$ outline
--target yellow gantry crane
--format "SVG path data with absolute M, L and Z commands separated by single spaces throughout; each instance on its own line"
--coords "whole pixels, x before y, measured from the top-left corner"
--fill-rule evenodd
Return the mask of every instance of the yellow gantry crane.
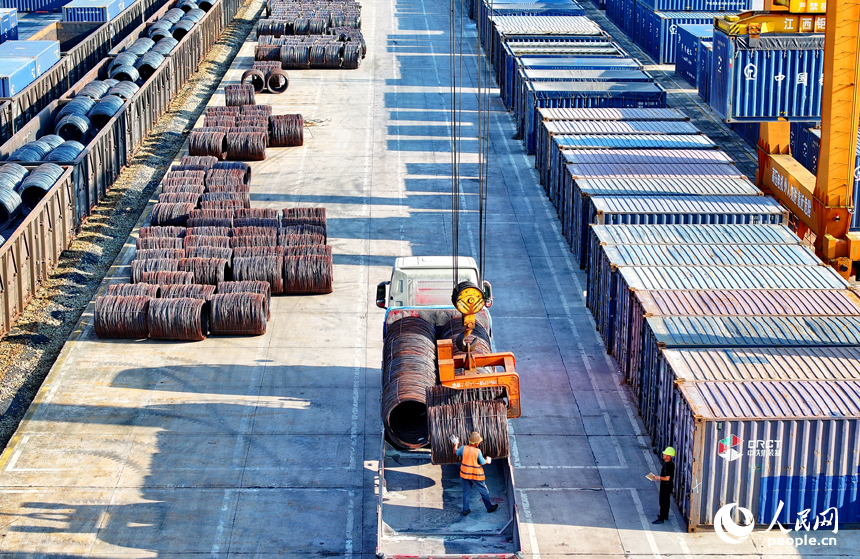
M 794 213 L 797 232 L 800 236 L 812 240 L 818 255 L 846 278 L 857 274 L 857 266 L 860 259 L 860 233 L 851 233 L 849 229 L 854 210 L 853 196 L 856 168 L 856 152 L 860 109 L 860 0 L 832 0 L 825 2 L 810 0 L 765 0 L 763 12 L 751 12 L 715 19 L 715 26 L 730 34 L 748 34 L 753 38 L 763 33 L 807 33 L 825 31 L 824 69 L 822 101 L 821 141 L 817 178 L 791 156 L 789 143 L 790 131 L 788 122 L 762 122 L 759 143 L 759 186 L 778 199 Z

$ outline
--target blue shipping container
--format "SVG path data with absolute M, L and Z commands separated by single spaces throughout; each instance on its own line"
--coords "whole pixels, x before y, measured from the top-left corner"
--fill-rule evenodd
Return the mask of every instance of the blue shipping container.
M 700 41 L 698 48 L 698 64 L 697 85 L 700 97 L 707 103 L 709 103 L 710 97 L 710 86 L 712 74 L 713 41 Z
M 57 41 L 9 41 L 0 45 L 0 58 L 30 58 L 34 59 L 36 67 L 36 77 L 40 76 L 60 60 L 60 43 Z
M 120 14 L 126 7 L 126 0 L 73 0 L 63 7 L 63 20 L 71 22 L 107 22 L 112 20 Z
M 642 34 L 636 42 L 659 64 L 671 64 L 675 62 L 678 40 L 677 34 L 679 25 L 686 24 L 713 25 L 714 14 L 699 12 L 651 12 L 644 5 L 640 4 L 643 20 L 643 24 L 638 27 Z
M 675 65 L 675 73 L 692 85 L 695 88 L 698 83 L 698 75 L 699 69 L 698 58 L 699 44 L 702 39 L 712 38 L 713 34 L 713 25 L 684 24 L 678 26 L 677 36 L 678 40 Z
M 5 42 L 9 40 L 18 40 L 18 30 L 17 9 L 13 8 L 4 8 L 0 10 L 0 42 Z
M 753 9 L 750 0 L 640 0 L 652 11 L 664 11 L 668 12 L 677 11 L 698 11 L 727 12 L 740 12 Z
M 30 58 L 0 58 L 0 97 L 11 97 L 18 93 L 35 80 L 36 76 L 35 65 L 35 60 Z
M 762 36 L 756 46 L 752 45 L 748 36 L 729 36 L 716 29 L 714 36 L 713 67 L 710 105 L 726 122 L 735 122 L 785 119 L 790 120 L 813 120 L 821 117 L 823 70 L 823 34 L 812 35 L 792 34 Z
M 527 83 L 534 82 L 605 82 L 620 83 L 631 82 L 646 83 L 653 82 L 652 76 L 642 71 L 620 71 L 564 69 L 551 70 L 521 69 L 517 76 L 517 80 L 512 89 L 512 93 L 508 101 L 508 107 L 516 111 L 522 105 L 525 94 L 525 87 Z

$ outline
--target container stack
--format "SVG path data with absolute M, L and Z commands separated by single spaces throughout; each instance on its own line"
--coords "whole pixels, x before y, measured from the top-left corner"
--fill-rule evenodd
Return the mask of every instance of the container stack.
M 0 43 L 1 43 L 11 40 L 18 40 L 18 25 L 17 8 L 0 8 Z
M 58 41 L 25 41 L 9 40 L 0 44 L 0 97 L 12 97 L 20 92 L 60 60 L 60 47 Z

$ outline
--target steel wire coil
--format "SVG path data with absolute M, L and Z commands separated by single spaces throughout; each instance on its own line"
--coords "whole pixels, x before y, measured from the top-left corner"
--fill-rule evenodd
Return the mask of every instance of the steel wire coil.
M 278 219 L 256 218 L 235 218 L 233 221 L 233 227 L 257 227 L 274 228 L 278 226 Z
M 208 332 L 208 313 L 205 307 L 206 301 L 193 298 L 164 298 L 150 300 L 148 314 L 149 338 L 160 340 L 187 341 L 200 341 L 205 339 Z
M 445 405 L 460 404 L 473 401 L 488 401 L 497 400 L 505 403 L 506 392 L 504 388 L 499 386 L 465 389 L 457 389 L 441 385 L 436 385 L 427 389 L 426 396 L 426 402 L 428 407 Z
M 192 131 L 189 137 L 189 154 L 193 156 L 212 156 L 222 160 L 226 158 L 227 154 L 227 142 L 226 135 L 222 132 L 214 132 Z
M 239 117 L 243 116 L 251 115 L 255 115 L 259 113 L 268 116 L 272 114 L 272 109 L 271 105 L 249 103 L 239 106 Z
M 31 210 L 35 208 L 38 204 L 51 189 L 63 173 L 63 168 L 53 163 L 44 163 L 29 173 L 29 174 L 16 189 L 17 195 L 19 195 L 22 207 Z M 8 207 L 16 202 L 15 198 L 7 196 L 4 200 L 4 206 Z
M 259 19 L 257 27 L 257 32 L 258 38 L 261 36 L 270 36 L 279 37 L 289 33 L 286 21 L 274 19 Z
M 121 82 L 118 80 L 110 78 L 108 78 L 101 81 L 110 86 L 111 88 Z
M 179 43 L 173 36 L 161 38 L 152 49 L 151 52 L 157 53 L 163 56 L 168 56 Z
M 110 89 L 107 93 L 109 95 L 118 97 L 126 101 L 132 98 L 141 88 L 136 83 L 129 81 L 123 81 L 112 87 Z
M 210 302 L 210 327 L 212 334 L 229 335 L 262 335 L 266 333 L 266 327 L 268 311 L 266 300 L 266 296 L 262 294 L 242 292 L 243 293 L 227 293 L 214 295 Z
M 357 69 L 360 65 L 362 49 L 360 45 L 352 43 L 344 44 L 342 66 L 345 69 Z
M 323 242 L 326 243 L 326 230 L 323 226 L 311 224 L 292 224 L 279 228 L 278 233 L 279 236 L 300 235 L 318 235 L 323 237 Z
M 217 163 L 218 163 L 218 158 L 211 156 L 183 156 L 180 162 L 183 165 L 198 165 L 204 167 L 204 170 L 207 170 Z M 204 175 L 205 178 L 205 172 Z
M 260 236 L 277 237 L 278 231 L 276 228 L 269 227 L 247 226 L 241 227 L 234 227 L 231 232 L 232 236 Z
M 325 216 L 321 217 L 309 215 L 299 216 L 295 215 L 285 214 L 285 216 L 282 220 L 282 225 L 285 227 L 300 226 L 313 226 L 318 227 L 324 230 L 327 230 L 327 222 Z
M 38 167 L 34 168 L 22 182 L 22 186 L 29 181 L 42 181 L 46 184 L 49 183 L 53 184 L 63 175 L 64 169 L 60 166 L 54 163 L 41 163 Z
M 327 20 L 322 18 L 310 18 L 308 22 L 308 34 L 313 35 L 319 35 L 323 34 L 326 30 L 327 26 Z
M 207 302 L 210 301 L 215 292 L 216 288 L 212 285 L 194 284 L 170 284 L 161 286 L 161 298 L 167 299 L 190 298 L 202 300 Z
M 191 213 L 195 209 L 195 204 L 185 203 L 156 203 L 153 207 L 150 216 L 151 225 L 160 226 L 186 226 Z
M 230 237 L 231 247 L 232 248 L 254 246 L 277 246 L 277 238 L 272 236 L 263 236 L 259 235 L 251 236 L 236 236 L 234 232 L 234 236 Z
M 256 61 L 252 63 L 252 69 L 261 71 L 264 75 L 273 69 L 280 69 L 280 61 Z
M 232 227 L 233 220 L 229 218 L 211 218 L 207 217 L 193 218 L 194 217 L 188 219 L 187 226 L 190 227 L 205 227 L 209 226 L 216 227 Z
M 229 227 L 190 227 L 185 230 L 185 236 L 207 236 L 230 237 L 232 233 L 232 229 Z
M 171 31 L 173 25 L 168 22 L 162 22 L 165 24 L 157 27 L 157 24 L 151 26 L 148 32 L 149 37 L 156 42 L 160 42 L 167 38 L 173 38 Z
M 201 170 L 174 170 L 173 168 L 164 175 L 163 180 L 180 179 L 184 180 L 188 183 L 203 185 L 205 180 L 206 172 Z
M 9 162 L 0 166 L 0 188 L 5 189 L 16 189 L 28 175 L 29 171 L 24 167 L 16 163 Z
M 278 242 L 280 246 L 317 245 L 325 245 L 325 238 L 320 235 L 312 235 L 302 234 L 300 235 L 279 235 Z
M 70 114 L 85 117 L 88 113 L 95 105 L 97 101 L 85 96 L 79 96 L 81 95 L 75 97 L 67 103 L 62 106 L 55 116 L 55 120 L 57 122 L 65 116 Z
M 315 44 L 310 47 L 309 60 L 309 64 L 311 68 L 325 68 L 325 46 L 321 44 Z
M 304 123 L 302 115 L 298 114 L 289 114 L 287 115 L 274 115 L 269 117 L 270 145 L 273 147 L 290 147 L 303 145 L 303 135 Z
M 293 20 L 292 24 L 293 30 L 293 34 L 298 35 L 310 35 L 310 18 L 299 17 Z
M 242 85 L 251 85 L 254 89 L 255 93 L 262 93 L 266 86 L 266 76 L 261 70 L 252 68 L 244 72 L 240 80 Z
M 122 297 L 129 296 L 139 296 L 153 298 L 159 297 L 160 292 L 160 286 L 142 283 L 131 284 L 127 283 L 121 284 L 110 284 L 105 295 Z
M 173 259 L 177 260 L 186 257 L 184 249 L 141 249 L 136 251 L 134 256 L 135 260 Z
M 31 146 L 32 142 L 17 149 L 8 157 L 7 161 L 37 162 L 42 161 L 46 153 L 42 146 Z
M 141 56 L 151 50 L 157 43 L 148 37 L 140 37 L 122 52 L 132 53 L 137 56 Z
M 170 226 L 149 226 L 147 227 L 142 227 L 138 233 L 139 238 L 157 237 L 164 238 L 181 238 L 185 236 L 186 230 L 184 227 Z
M 187 233 L 183 240 L 184 244 L 183 245 L 186 250 L 197 247 L 206 246 L 211 247 L 232 248 L 231 243 L 231 238 L 227 236 L 191 235 Z
M 205 126 L 207 127 L 200 128 L 196 131 L 203 133 L 221 133 L 226 135 L 232 131 L 232 126 L 228 127 L 229 126 Z
M 227 192 L 210 192 L 202 194 L 202 202 L 209 202 L 221 200 L 237 200 L 242 202 L 242 207 L 246 208 L 250 207 L 250 198 L 249 193 Z
M 293 245 L 291 246 L 280 247 L 284 252 L 284 256 L 300 256 L 315 255 L 326 256 L 331 258 L 332 254 L 332 247 L 325 245 Z
M 226 193 L 244 195 L 250 196 L 250 186 L 243 183 L 233 182 L 233 179 L 225 179 L 222 185 L 218 183 L 222 181 L 216 181 L 207 183 L 206 189 L 208 193 Z
M 148 337 L 148 308 L 152 298 L 144 296 L 104 296 L 96 298 L 95 306 L 94 327 L 97 337 L 105 339 L 115 338 L 130 339 L 142 339 Z
M 51 150 L 55 149 L 60 146 L 65 142 L 60 136 L 53 134 L 49 134 L 41 137 L 40 141 L 45 143 L 50 146 Z
M 0 229 L 4 229 L 9 226 L 14 219 L 20 215 L 22 208 L 25 204 L 22 203 L 22 196 L 14 190 L 8 189 L 2 189 L 0 192 Z
M 508 457 L 509 453 L 509 437 L 507 419 L 507 411 L 505 403 L 497 400 L 484 400 L 437 406 L 428 406 L 427 411 L 431 448 L 431 461 L 435 464 L 454 464 L 460 462 L 450 441 L 451 436 L 456 436 L 462 441 L 467 440 L 471 432 L 476 431 L 484 438 L 478 446 L 484 456 L 495 459 Z
M 237 210 L 235 217 L 238 218 L 249 218 L 272 219 L 277 219 L 279 216 L 279 210 L 272 208 L 248 208 Z
M 224 219 L 232 219 L 235 215 L 235 210 L 231 209 L 201 210 L 194 210 L 190 217 L 193 218 L 201 218 Z M 226 227 L 231 227 L 231 225 L 227 225 Z M 221 227 L 225 225 L 217 225 Z M 190 225 L 187 227 L 194 227 Z
M 247 246 L 243 247 L 235 247 L 233 250 L 233 258 L 243 258 L 261 256 L 284 256 L 284 251 L 283 247 L 274 246 Z
M 197 21 L 192 18 L 188 18 L 186 17 L 177 22 L 171 29 L 172 36 L 175 40 L 180 41 L 192 30 L 197 23 Z
M 180 271 L 192 272 L 194 275 L 194 283 L 198 284 L 217 285 L 217 283 L 225 280 L 226 276 L 228 261 L 224 259 L 212 258 L 186 258 L 178 261 Z
M 183 0 L 177 3 L 177 8 L 182 10 L 187 13 L 189 11 L 193 9 L 199 9 L 197 3 L 191 0 Z
M 162 193 L 166 194 L 169 193 L 187 193 L 202 196 L 205 188 L 201 185 L 189 184 L 182 182 L 176 182 L 170 181 L 166 183 L 162 182 Z
M 165 22 L 172 24 L 174 24 L 180 20 L 186 15 L 186 11 L 182 10 L 176 7 L 170 9 L 155 23 L 158 24 Z
M 211 9 L 214 4 L 215 0 L 200 0 L 198 3 L 199 9 L 200 9 L 207 12 Z
M 76 141 L 84 143 L 82 140 L 86 137 L 91 127 L 89 119 L 83 116 L 79 116 L 74 114 L 67 114 L 57 122 L 55 129 L 55 133 L 62 137 L 67 141 Z
M 332 259 L 330 255 L 303 255 L 299 256 L 284 256 L 284 293 L 297 294 L 327 294 L 332 292 Z
M 475 345 L 472 353 L 481 354 L 487 354 L 492 352 L 489 334 L 480 322 L 476 322 L 472 335 L 465 341 Z M 462 317 L 456 317 L 440 328 L 440 336 L 449 339 L 455 343 L 455 353 L 462 353 L 457 349 L 456 340 L 464 331 Z
M 382 419 L 388 439 L 400 448 L 413 449 L 423 447 L 428 443 L 429 435 L 427 418 L 426 389 L 435 385 L 437 381 L 436 358 L 436 339 L 433 325 L 418 317 L 404 317 L 387 327 L 383 350 L 382 373 Z
M 136 250 L 163 249 L 172 248 L 179 249 L 183 249 L 183 241 L 181 238 L 163 237 L 149 237 L 141 238 L 139 237 L 136 241 Z
M 187 250 L 186 256 L 189 258 L 210 258 L 223 259 L 228 262 L 228 266 L 232 266 L 232 249 L 228 248 L 207 246 L 197 246 Z
M 271 48 L 278 48 L 279 55 L 281 64 L 284 69 L 306 69 L 310 67 L 310 50 L 309 45 L 285 45 Z
M 100 100 L 93 108 L 88 115 L 93 128 L 98 131 L 104 128 L 108 123 L 122 108 L 124 104 L 124 100 L 120 97 L 115 95 L 107 95 Z
M 218 200 L 200 201 L 200 209 L 237 209 L 244 208 L 245 204 L 242 200 L 234 199 L 227 199 L 223 200 Z
M 221 161 L 212 166 L 212 174 L 219 174 L 223 172 L 229 172 L 242 171 L 243 182 L 246 184 L 250 184 L 251 180 L 251 172 L 252 170 L 250 164 L 242 162 L 235 162 Z
M 236 185 L 242 185 L 248 187 L 246 190 L 249 191 L 249 185 L 245 180 L 246 173 L 240 169 L 211 169 L 207 172 L 205 182 L 207 186 L 213 186 L 217 185 L 221 186 Z
M 189 10 L 185 15 L 184 18 L 188 19 L 193 20 L 197 22 L 201 21 L 206 15 L 206 11 L 199 8 Z
M 94 80 L 88 83 L 81 88 L 77 95 L 80 96 L 85 96 L 97 101 L 107 93 L 110 87 L 101 80 Z
M 225 105 L 229 107 L 234 106 L 251 105 L 255 104 L 255 98 L 253 86 L 239 84 L 241 85 L 229 85 L 225 86 Z
M 147 283 L 152 283 L 160 285 L 179 284 L 190 284 L 194 283 L 194 274 L 190 272 L 180 271 L 159 271 L 157 272 L 146 272 L 142 274 L 141 281 Z
M 121 66 L 135 66 L 139 57 L 140 56 L 127 51 L 121 53 L 115 57 L 111 61 L 108 65 L 108 74 L 115 68 Z
M 238 106 L 207 106 L 204 115 L 224 115 L 228 114 L 230 115 L 234 115 L 238 114 L 240 110 Z
M 268 142 L 267 134 L 262 132 L 239 132 L 227 135 L 227 158 L 231 160 L 252 161 L 266 160 L 266 149 Z
M 195 193 L 172 193 L 163 193 L 158 196 L 157 203 L 190 203 L 195 205 L 195 207 L 200 203 L 200 195 Z
M 272 69 L 266 74 L 265 79 L 266 86 L 270 92 L 277 94 L 285 93 L 289 86 L 289 78 L 287 73 L 280 69 Z
M 241 113 L 235 117 L 234 127 L 268 127 L 268 115 L 262 112 L 250 112 L 246 113 Z
M 141 260 L 138 259 L 132 260 L 130 267 L 131 279 L 131 283 L 137 283 L 141 282 L 142 274 L 148 272 L 171 271 L 179 271 L 179 264 L 180 260 L 176 259 L 160 258 L 161 259 Z
M 325 68 L 332 69 L 337 69 L 341 67 L 341 52 L 342 48 L 341 44 L 336 43 L 334 44 L 329 44 L 325 46 L 324 61 Z
M 271 285 L 266 281 L 232 281 L 219 283 L 217 287 L 218 294 L 235 293 L 250 293 L 259 294 L 264 296 L 267 313 L 267 321 L 271 315 Z
M 180 164 L 171 166 L 171 170 L 184 171 L 206 171 L 206 167 L 202 165 L 186 165 Z
M 82 153 L 85 147 L 82 143 L 72 140 L 70 141 L 66 141 L 53 149 L 51 151 L 44 159 L 45 161 L 62 162 L 73 162 Z
M 283 268 L 283 257 L 279 256 L 257 256 L 255 257 L 242 257 L 233 259 L 233 279 L 237 281 L 263 281 L 269 283 L 272 294 L 278 295 L 284 293 Z
M 203 128 L 232 128 L 235 123 L 236 116 L 232 115 L 217 115 L 215 116 L 205 116 Z
M 283 213 L 284 220 L 311 220 L 310 223 L 317 223 L 325 226 L 326 218 L 326 211 L 325 207 L 294 207 L 290 208 L 284 208 Z M 295 223 L 303 223 L 306 221 L 298 221 Z
M 141 78 L 137 68 L 131 65 L 123 64 L 124 65 L 119 65 L 110 70 L 109 74 L 111 78 L 121 81 L 125 81 L 136 82 Z
M 261 126 L 257 127 L 253 126 L 241 126 L 239 127 L 235 127 L 230 130 L 230 134 L 234 135 L 244 133 L 256 133 L 263 134 L 266 148 L 269 144 L 268 127 Z M 229 146 L 229 139 L 228 144 Z

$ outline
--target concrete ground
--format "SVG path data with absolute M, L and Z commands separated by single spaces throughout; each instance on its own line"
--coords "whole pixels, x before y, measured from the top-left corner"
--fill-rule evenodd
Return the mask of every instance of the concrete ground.
M 326 296 L 275 297 L 267 335 L 256 337 L 218 337 L 195 343 L 98 340 L 92 330 L 92 304 L 57 361 L 26 418 L 0 459 L 0 557 L 80 557 L 373 556 L 376 549 L 376 476 L 381 442 L 379 410 L 382 312 L 372 303 L 376 283 L 387 278 L 395 256 L 450 254 L 449 51 L 447 4 L 424 0 L 392 0 L 364 5 L 363 27 L 370 51 L 358 71 L 290 71 L 291 88 L 282 96 L 259 96 L 278 113 L 301 112 L 309 123 L 302 148 L 269 149 L 266 161 L 255 163 L 252 196 L 255 206 L 325 205 L 328 213 L 329 239 L 334 248 L 334 293 Z M 657 489 L 644 475 L 658 468 L 629 393 L 600 342 L 582 299 L 584 275 L 573 265 L 554 213 L 519 142 L 512 140 L 512 120 L 494 94 L 490 124 L 492 144 L 486 276 L 494 283 L 495 346 L 517 354 L 524 416 L 512 422 L 512 457 L 518 490 L 522 542 L 527 557 L 855 557 L 860 546 L 856 532 L 839 531 L 836 547 L 769 546 L 765 534 L 738 545 L 724 544 L 714 533 L 683 533 L 676 508 L 668 524 L 650 525 L 657 512 Z M 475 212 L 476 140 L 465 139 L 462 158 L 465 186 L 461 250 L 475 254 L 478 236 Z M 223 83 L 235 83 L 252 62 L 253 44 L 245 47 Z M 127 279 L 133 243 L 131 239 L 105 283 Z M 464 134 L 474 139 L 477 126 L 474 96 L 464 96 Z M 474 52 L 474 27 L 466 23 L 466 50 Z M 465 77 L 473 88 L 477 78 L 473 71 Z

